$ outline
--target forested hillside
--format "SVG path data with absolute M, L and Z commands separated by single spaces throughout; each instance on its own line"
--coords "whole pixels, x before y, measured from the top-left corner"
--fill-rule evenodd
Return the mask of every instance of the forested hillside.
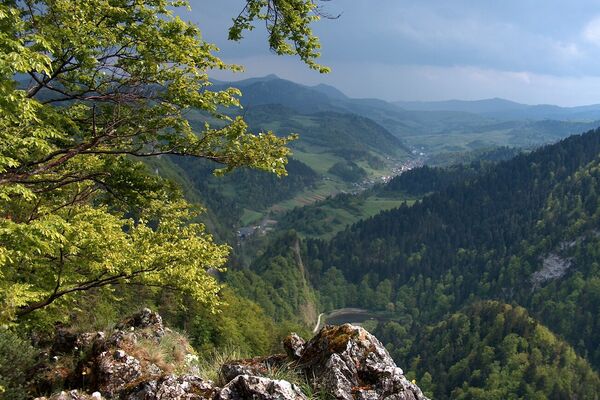
M 186 195 L 190 200 L 199 202 L 208 208 L 212 226 L 220 233 L 220 237 L 231 242 L 231 234 L 238 227 L 256 223 L 266 216 L 303 204 L 307 204 L 342 191 L 352 190 L 355 185 L 387 175 L 399 164 L 411 158 L 411 150 L 399 139 L 371 119 L 346 112 L 322 112 L 307 114 L 280 104 L 249 106 L 243 112 L 244 119 L 254 131 L 261 132 L 269 131 L 299 134 L 290 146 L 293 154 L 289 161 L 285 176 L 276 177 L 264 172 L 248 169 L 240 169 L 219 177 L 214 176 L 215 163 L 188 157 L 173 157 L 146 161 L 151 169 L 158 175 L 175 181 L 182 186 Z M 192 125 L 201 127 L 202 121 L 206 119 L 205 113 L 191 112 L 190 119 Z M 300 90 L 301 86 L 293 84 L 294 90 Z M 313 90 L 305 89 L 309 93 L 318 93 Z
M 411 369 L 416 375 L 420 385 L 433 399 L 568 399 L 572 398 L 595 399 L 600 389 L 600 377 L 581 356 L 577 355 L 573 348 L 529 315 L 524 308 L 491 301 L 477 302 L 446 317 L 441 321 L 425 328 L 411 341 L 405 355 L 399 358 L 411 358 Z M 390 322 L 376 329 L 376 334 L 393 350 L 406 346 L 407 339 L 401 324 Z
M 530 149 L 594 127 L 596 123 L 576 120 L 516 120 L 499 116 L 494 118 L 464 111 L 433 110 L 427 111 L 406 111 L 389 102 L 372 99 L 351 99 L 332 87 L 306 86 L 272 76 L 233 82 L 215 82 L 215 88 L 226 89 L 231 86 L 239 88 L 245 93 L 240 100 L 245 109 L 228 111 L 231 116 L 241 115 L 253 130 L 286 133 L 296 133 L 300 136 L 290 144 L 295 160 L 305 164 L 306 168 L 294 161 L 290 165 L 287 177 L 277 179 L 255 171 L 237 172 L 224 179 L 215 179 L 210 172 L 210 163 L 191 159 L 173 159 L 179 168 L 176 174 L 168 174 L 173 165 L 156 166 L 157 161 L 151 162 L 161 176 L 177 179 L 184 187 L 188 196 L 205 204 L 213 218 L 210 224 L 226 239 L 231 228 L 257 223 L 267 216 L 278 219 L 281 213 L 319 201 L 336 193 L 355 190 L 355 185 L 389 175 L 395 167 L 424 151 L 432 164 L 443 164 L 468 161 L 495 148 L 507 155 L 513 155 L 520 149 Z M 193 126 L 200 129 L 210 115 L 193 109 L 187 116 Z M 356 218 L 341 218 L 342 225 Z M 382 204 L 376 211 L 390 208 L 388 204 Z M 227 204 L 227 207 L 214 207 L 215 204 Z M 372 216 L 372 212 L 359 217 Z
M 307 237 L 330 238 L 337 233 L 343 230 L 349 225 L 375 215 L 381 211 L 396 208 L 402 205 L 410 205 L 421 199 L 425 195 L 440 191 L 454 184 L 466 182 L 494 167 L 496 162 L 509 159 L 520 153 L 518 149 L 503 147 L 457 154 L 444 158 L 444 164 L 451 163 L 445 168 L 424 166 L 407 170 L 392 178 L 387 183 L 377 184 L 361 193 L 355 194 L 343 193 L 312 204 L 294 208 L 281 216 L 276 229 L 285 230 L 292 229 Z
M 376 322 L 368 322 L 393 356 L 432 398 L 471 399 L 531 399 L 596 398 L 600 387 L 598 368 L 598 334 L 600 237 L 598 233 L 600 168 L 600 130 L 594 130 L 500 163 L 480 161 L 447 169 L 425 167 L 408 172 L 375 190 L 397 195 L 418 194 L 424 197 L 413 205 L 386 211 L 353 225 L 329 240 L 305 240 L 306 246 L 300 245 L 311 284 L 315 287 L 319 304 L 324 311 L 352 306 L 371 310 Z M 268 266 L 287 265 L 289 273 L 299 271 L 291 247 L 300 240 L 289 232 L 252 267 L 259 271 Z M 319 211 L 316 207 L 294 210 L 294 225 L 309 221 L 318 227 L 319 214 L 312 219 L 307 210 Z M 360 196 L 339 196 L 324 203 L 328 207 L 357 206 Z M 325 208 L 320 220 L 326 219 L 331 211 Z
M 516 271 L 508 265 L 506 257 L 517 255 L 523 250 L 523 241 L 533 236 L 540 226 L 540 221 L 559 184 L 573 180 L 591 163 L 597 161 L 600 140 L 598 131 L 591 131 L 585 134 L 573 136 L 559 143 L 499 164 L 471 182 L 453 184 L 425 198 L 417 205 L 384 212 L 351 227 L 329 242 L 311 242 L 311 259 L 341 268 L 351 281 L 359 281 L 364 275 L 375 274 L 381 279 L 390 278 L 398 285 L 418 276 L 438 278 L 460 264 L 460 275 L 464 278 L 452 297 L 458 302 L 464 301 L 466 292 L 481 295 L 502 293 L 504 289 L 516 290 L 525 281 L 515 276 Z M 537 262 L 525 268 L 519 264 L 519 276 L 524 279 L 538 268 Z M 560 236 L 567 227 L 552 225 L 552 232 Z M 487 285 L 466 287 L 477 283 L 482 275 L 487 277 Z M 587 204 L 594 213 L 596 204 L 588 198 Z M 569 218 L 562 218 L 561 224 L 569 224 Z M 529 254 L 533 262 L 539 254 Z

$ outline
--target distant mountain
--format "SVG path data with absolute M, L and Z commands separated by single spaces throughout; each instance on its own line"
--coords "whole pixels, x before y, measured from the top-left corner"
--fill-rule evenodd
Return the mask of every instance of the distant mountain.
M 345 100 L 349 98 L 342 92 L 336 88 L 332 86 L 324 84 L 319 84 L 311 87 L 311 88 L 327 95 L 328 97 L 336 99 L 343 99 Z
M 321 91 L 286 80 L 280 79 L 273 75 L 262 78 L 253 78 L 246 80 L 228 83 L 224 83 L 222 86 L 231 86 L 239 88 L 243 93 L 241 100 L 242 105 L 247 108 L 268 104 L 280 104 L 302 113 L 310 113 L 322 111 L 329 111 L 333 110 L 342 111 L 343 108 L 335 106 L 334 99 Z M 218 90 L 220 85 L 215 85 Z
M 275 75 L 269 75 L 261 78 L 254 78 L 233 82 L 219 82 L 214 85 L 216 89 L 232 86 L 240 89 L 243 94 L 240 102 L 247 110 L 260 105 L 279 104 L 294 110 L 299 113 L 307 114 L 327 111 L 356 114 L 373 120 L 384 127 L 397 137 L 402 138 L 406 135 L 439 133 L 467 129 L 472 130 L 484 125 L 497 122 L 490 118 L 470 113 L 459 111 L 442 111 L 438 112 L 426 111 L 406 111 L 391 103 L 380 99 L 369 98 L 359 99 L 349 98 L 337 89 L 328 85 L 307 86 L 279 78 Z
M 571 134 L 594 128 L 600 124 L 592 121 L 600 120 L 600 106 L 588 106 L 572 108 L 564 108 L 548 105 L 531 106 L 501 99 L 493 99 L 477 101 L 415 102 L 401 102 L 393 103 L 378 99 L 359 99 L 351 98 L 332 86 L 326 85 L 307 86 L 279 78 L 275 74 L 259 78 L 254 78 L 233 82 L 214 82 L 217 89 L 233 86 L 240 88 L 243 94 L 241 101 L 245 108 L 246 115 L 257 107 L 277 104 L 287 108 L 298 114 L 311 114 L 323 112 L 333 112 L 341 114 L 354 114 L 371 119 L 407 144 L 431 154 L 450 152 L 461 152 L 493 146 L 506 146 L 532 148 L 561 139 Z M 274 113 L 270 118 L 275 122 L 279 116 Z
M 279 104 L 301 113 L 312 113 L 324 111 L 347 112 L 355 113 L 369 117 L 382 112 L 394 113 L 400 115 L 407 120 L 412 120 L 417 113 L 405 112 L 387 101 L 376 99 L 351 99 L 332 86 L 321 84 L 314 86 L 308 86 L 279 78 L 275 75 L 269 75 L 261 78 L 253 78 L 232 82 L 221 82 L 215 83 L 215 88 L 219 89 L 230 86 L 239 88 L 243 94 L 241 102 L 244 107 L 252 107 L 270 104 Z
M 426 102 L 410 101 L 400 101 L 393 103 L 406 110 L 421 111 L 442 111 L 465 112 L 506 120 L 512 119 L 523 120 L 539 120 L 548 119 L 572 121 L 587 121 L 600 119 L 600 104 L 574 107 L 561 107 L 554 105 L 543 104 L 539 105 L 527 105 L 499 98 L 472 101 L 456 100 Z
M 499 98 L 488 99 L 472 101 L 458 100 L 436 101 L 398 101 L 393 103 L 406 110 L 425 111 L 444 111 L 467 112 L 481 114 L 503 111 L 519 111 L 527 108 L 530 106 Z
M 265 130 L 272 129 L 277 131 L 298 133 L 301 137 L 292 146 L 301 149 L 306 149 L 308 145 L 318 152 L 331 152 L 352 160 L 352 152 L 360 159 L 361 154 L 369 151 L 384 156 L 391 156 L 396 157 L 410 152 L 403 142 L 380 125 L 368 118 L 355 114 L 326 111 L 305 115 L 300 115 L 290 108 L 276 104 L 268 104 L 248 108 L 244 118 L 253 129 Z

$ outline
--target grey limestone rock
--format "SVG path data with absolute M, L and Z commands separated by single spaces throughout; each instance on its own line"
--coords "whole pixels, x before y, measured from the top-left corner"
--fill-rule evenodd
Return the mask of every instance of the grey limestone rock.
M 153 337 L 158 338 L 162 337 L 165 333 L 165 329 L 163 323 L 162 318 L 158 313 L 154 312 L 147 308 L 144 309 L 121 322 L 115 328 L 122 331 L 129 331 L 144 330 L 150 333 Z
M 306 343 L 304 339 L 303 339 L 295 333 L 292 333 L 283 340 L 283 345 L 289 357 L 296 360 L 300 358 L 304 349 Z
M 125 396 L 129 400 L 153 400 L 157 399 L 164 400 L 186 400 L 215 399 L 219 392 L 219 389 L 215 387 L 211 381 L 204 380 L 196 376 L 190 375 L 174 376 L 176 375 L 169 375 L 160 379 L 144 382 L 138 386 Z
M 302 355 L 298 361 L 298 365 L 306 371 L 306 375 L 315 377 L 313 384 L 322 391 L 330 393 L 338 399 L 350 400 L 355 399 L 375 399 L 422 400 L 426 399 L 419 388 L 404 377 L 402 369 L 397 366 L 383 345 L 372 335 L 361 327 L 346 324 L 339 326 L 326 326 L 312 339 L 306 343 Z
M 122 350 L 118 350 L 113 353 L 104 352 L 100 354 L 96 362 L 98 382 L 100 392 L 109 396 L 113 396 L 127 388 L 130 383 L 138 379 L 142 376 L 142 367 L 140 361 L 134 357 L 128 355 Z
M 263 377 L 247 375 L 240 375 L 230 382 L 222 389 L 218 398 L 220 400 L 246 400 L 250 399 L 255 400 L 306 400 L 307 398 L 297 386 L 286 381 L 282 380 L 275 380 Z

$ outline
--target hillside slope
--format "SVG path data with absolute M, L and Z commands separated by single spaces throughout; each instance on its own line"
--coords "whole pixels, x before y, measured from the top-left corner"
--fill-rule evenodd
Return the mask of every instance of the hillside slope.
M 488 147 L 492 145 L 502 146 L 535 147 L 596 127 L 600 114 L 600 107 L 595 105 L 572 108 L 564 108 L 550 105 L 530 106 L 501 99 L 474 101 L 424 102 L 402 102 L 392 103 L 378 99 L 357 99 L 346 96 L 338 90 L 327 85 L 305 86 L 271 75 L 261 78 L 254 78 L 233 82 L 217 82 L 217 88 L 233 86 L 242 90 L 241 103 L 249 110 L 264 105 L 279 104 L 300 114 L 310 114 L 322 112 L 332 112 L 358 115 L 371 119 L 413 147 L 422 148 L 428 153 L 469 150 Z M 272 118 L 278 119 L 275 113 Z
M 499 164 L 474 180 L 450 186 L 425 198 L 417 204 L 380 213 L 345 230 L 329 241 L 309 241 L 307 247 L 311 266 L 315 271 L 340 270 L 351 285 L 358 287 L 359 298 L 353 300 L 354 304 L 369 308 L 388 304 L 384 301 L 374 302 L 368 294 L 380 292 L 380 286 L 389 287 L 386 297 L 396 310 L 410 315 L 421 323 L 435 321 L 447 313 L 460 309 L 467 302 L 475 298 L 515 301 L 528 306 L 531 313 L 562 336 L 595 366 L 599 367 L 597 330 L 600 293 L 598 282 L 600 257 L 597 230 L 600 204 L 596 193 L 600 183 L 597 171 L 600 151 L 600 129 L 566 139 L 561 142 Z
M 418 382 L 429 396 L 436 399 L 574 399 L 597 399 L 600 392 L 600 377 L 582 357 L 576 355 L 572 347 L 530 316 L 524 308 L 492 301 L 484 301 L 469 306 L 426 328 L 412 339 L 412 346 L 406 356 L 406 361 L 410 360 Z M 402 345 L 403 338 L 401 326 L 393 321 L 378 328 L 375 333 L 385 342 Z

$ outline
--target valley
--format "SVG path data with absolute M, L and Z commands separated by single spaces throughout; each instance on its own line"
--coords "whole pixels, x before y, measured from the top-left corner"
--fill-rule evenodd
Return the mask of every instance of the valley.
M 391 353 L 401 364 L 411 365 L 418 381 L 448 382 L 422 385 L 440 398 L 451 398 L 448 387 L 456 388 L 458 378 L 470 382 L 467 392 L 488 385 L 486 390 L 497 390 L 510 379 L 502 363 L 519 356 L 524 366 L 532 362 L 543 376 L 571 376 L 536 357 L 536 346 L 559 346 L 572 355 L 573 367 L 586 377 L 582 386 L 553 387 L 542 396 L 559 396 L 572 390 L 586 391 L 597 383 L 597 334 L 598 314 L 591 311 L 574 319 L 568 310 L 598 306 L 598 238 L 596 234 L 599 207 L 597 172 L 600 132 L 593 130 L 526 153 L 494 150 L 469 159 L 469 163 L 440 168 L 424 167 L 416 168 L 358 194 L 341 194 L 314 204 L 295 208 L 281 219 L 257 259 L 248 267 L 268 282 L 271 268 L 282 266 L 290 241 L 300 244 L 308 281 L 317 295 L 320 315 L 307 322 L 312 328 L 317 318 L 323 323 L 359 322 L 374 332 L 389 346 Z M 473 354 L 483 351 L 478 344 L 466 353 L 444 361 L 441 371 L 422 358 L 424 346 L 434 346 L 433 354 L 447 354 L 443 342 L 423 335 L 439 328 L 444 336 L 467 318 L 478 318 L 482 325 L 472 332 L 469 324 L 460 328 L 475 336 L 481 328 L 481 340 L 490 350 L 489 360 L 481 361 Z M 403 203 L 388 210 L 343 221 L 344 212 L 361 215 L 360 205 L 384 196 Z M 539 376 L 518 390 L 531 396 L 545 386 Z M 559 273 L 550 272 L 539 278 L 545 269 L 555 270 L 553 259 L 569 265 Z M 520 345 L 506 353 L 505 343 L 513 339 L 532 346 Z M 482 379 L 469 378 L 470 368 L 482 368 Z M 497 360 L 498 369 L 484 367 Z M 525 324 L 536 328 L 535 338 Z M 449 367 L 459 375 L 448 376 Z M 291 258 L 287 267 L 295 268 Z M 251 295 L 260 304 L 265 301 Z M 497 382 L 489 382 L 493 373 Z
M 456 107 L 452 102 L 448 111 L 438 104 L 389 103 L 381 100 L 349 98 L 333 87 L 322 86 L 309 87 L 270 75 L 265 77 L 233 82 L 213 82 L 216 88 L 236 87 L 242 91 L 241 101 L 244 108 L 241 112 L 251 128 L 257 131 L 272 130 L 282 135 L 296 132 L 300 137 L 291 144 L 293 164 L 303 168 L 288 168 L 289 176 L 280 178 L 283 186 L 261 172 L 235 173 L 225 179 L 212 177 L 210 164 L 191 164 L 187 161 L 165 160 L 162 170 L 178 169 L 177 176 L 164 175 L 183 183 L 192 197 L 202 198 L 202 192 L 215 193 L 203 199 L 208 208 L 215 195 L 230 204 L 228 213 L 212 220 L 213 225 L 225 223 L 226 227 L 219 228 L 223 235 L 231 236 L 229 227 L 248 228 L 265 219 L 278 220 L 296 208 L 318 204 L 327 204 L 327 198 L 346 193 L 358 194 L 407 170 L 426 164 L 461 163 L 478 153 L 482 154 L 498 149 L 513 149 L 517 151 L 529 151 L 541 145 L 555 142 L 569 135 L 585 131 L 598 126 L 593 120 L 585 121 L 579 118 L 600 118 L 600 111 L 588 107 L 585 115 L 576 110 L 565 109 L 555 115 L 562 119 L 553 120 L 537 109 L 513 104 L 508 109 L 518 108 L 520 114 L 505 112 L 506 106 L 503 102 L 489 102 L 484 108 L 477 102 L 465 102 Z M 329 220 L 338 220 L 331 232 L 381 211 L 399 206 L 405 201 L 374 196 L 360 207 L 360 211 L 351 213 L 341 210 Z M 200 113 L 190 113 L 188 117 L 194 126 L 206 117 Z M 256 199 L 257 193 L 266 193 L 268 189 L 272 196 Z M 254 183 L 248 187 L 249 179 Z
M 324 400 L 600 400 L 600 89 L 600 19 L 594 2 L 547 4 L 540 2 L 342 2 L 310 0 L 245 0 L 241 2 L 194 2 L 186 0 L 13 0 L 0 2 L 0 398 L 8 400 Z
M 235 237 L 223 236 L 234 247 L 231 268 L 223 280 L 239 295 L 259 305 L 278 323 L 297 323 L 312 331 L 325 324 L 358 323 L 377 334 L 400 364 L 410 366 L 408 374 L 437 398 L 452 398 L 449 388 L 457 388 L 459 378 L 469 382 L 464 394 L 484 388 L 488 393 L 507 383 L 504 362 L 517 356 L 539 364 L 538 373 L 567 375 L 571 386 L 549 388 L 539 376 L 517 389 L 526 396 L 554 396 L 575 391 L 582 393 L 598 384 L 597 313 L 588 313 L 575 322 L 554 315 L 568 315 L 570 309 L 597 304 L 597 237 L 589 233 L 597 223 L 596 166 L 599 152 L 597 122 L 579 120 L 577 112 L 560 111 L 561 120 L 548 120 L 546 115 L 520 108 L 519 114 L 493 110 L 495 102 L 478 111 L 479 104 L 464 103 L 459 110 L 406 110 L 382 101 L 350 99 L 336 92 L 303 86 L 271 76 L 237 84 L 249 95 L 244 101 L 246 118 L 253 130 L 300 134 L 293 144 L 288 176 L 265 182 L 257 172 L 237 173 L 221 178 L 210 177 L 210 163 L 198 178 L 189 179 L 199 168 L 178 159 L 173 162 L 202 203 L 206 187 L 221 200 L 213 206 L 222 213 L 223 200 L 232 205 L 226 223 L 236 231 Z M 443 372 L 421 357 L 422 349 L 431 346 L 433 354 L 446 354 L 438 338 L 424 334 L 466 318 L 479 318 L 482 326 L 473 329 L 494 331 L 495 339 L 481 337 L 496 367 L 485 369 L 474 355 L 482 351 L 481 344 L 441 361 Z M 572 376 L 552 366 L 550 359 L 537 359 L 537 346 L 557 346 L 568 353 L 574 369 L 584 376 L 585 385 L 575 388 Z M 562 268 L 560 274 L 546 265 L 557 259 L 568 260 L 569 268 Z M 505 350 L 506 342 L 512 340 L 533 344 Z M 573 184 L 582 200 L 566 200 Z M 481 378 L 469 378 L 469 368 L 481 368 Z M 530 323 L 540 327 L 534 338 L 531 330 L 518 328 Z M 558 249 L 557 241 L 574 243 L 573 247 Z M 586 327 L 576 332 L 575 323 Z M 577 183 L 585 175 L 587 184 Z M 211 211 L 211 197 L 205 202 Z M 466 334 L 477 337 L 477 330 Z

